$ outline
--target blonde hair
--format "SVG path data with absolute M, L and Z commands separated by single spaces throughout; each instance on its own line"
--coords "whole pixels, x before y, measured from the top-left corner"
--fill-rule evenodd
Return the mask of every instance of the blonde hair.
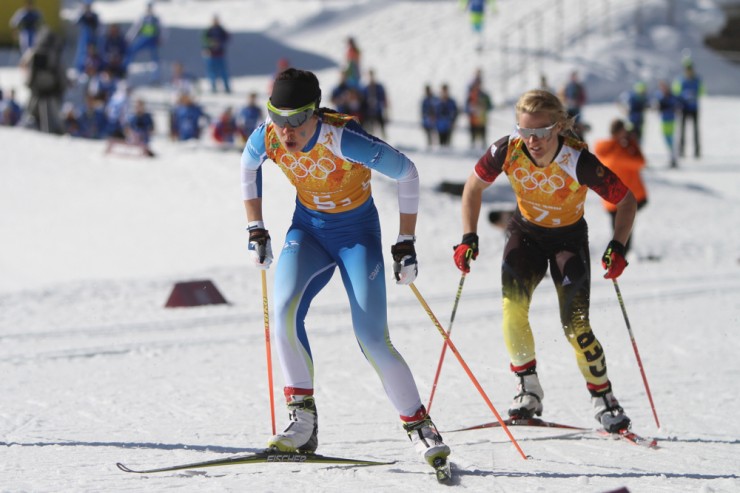
M 576 135 L 573 129 L 575 121 L 575 117 L 570 117 L 559 98 L 548 90 L 535 89 L 526 92 L 520 97 L 516 104 L 516 115 L 525 114 L 544 113 L 549 115 L 552 124 L 561 123 L 561 129 L 559 133 L 563 135 L 571 134 Z

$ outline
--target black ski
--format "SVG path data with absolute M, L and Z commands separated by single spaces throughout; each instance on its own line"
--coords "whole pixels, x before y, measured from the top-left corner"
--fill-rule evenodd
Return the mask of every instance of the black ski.
M 270 448 L 259 452 L 236 455 L 223 458 L 157 468 L 139 470 L 130 468 L 120 462 L 116 464 L 119 469 L 125 472 L 143 474 L 212 467 L 256 463 L 315 463 L 366 466 L 389 465 L 396 461 L 378 461 L 350 458 L 327 456 L 313 453 L 293 452 L 281 452 Z
M 643 437 L 629 430 L 624 430 L 615 433 L 611 433 L 603 429 L 596 429 L 580 427 L 550 422 L 537 418 L 510 418 L 503 421 L 508 426 L 518 426 L 541 427 L 571 430 L 578 432 L 592 432 L 604 437 L 625 441 L 631 444 L 647 448 L 655 449 L 659 448 L 656 439 Z M 453 432 L 476 430 L 501 426 L 500 422 L 497 421 L 493 422 L 472 426 L 450 431 Z
M 541 427 L 565 429 L 580 431 L 592 431 L 592 429 L 551 422 L 545 421 L 538 418 L 511 418 L 503 420 L 506 426 L 520 426 Z M 448 431 L 449 432 L 455 432 L 475 430 L 497 427 L 501 426 L 501 422 L 496 421 Z

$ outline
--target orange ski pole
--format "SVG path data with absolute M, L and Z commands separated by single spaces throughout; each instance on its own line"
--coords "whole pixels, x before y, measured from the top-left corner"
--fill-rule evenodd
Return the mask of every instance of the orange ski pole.
M 414 284 L 414 283 L 408 284 L 425 310 L 451 350 L 456 357 L 476 388 L 479 392 L 503 429 L 523 459 L 529 458 L 523 451 L 505 423 L 466 363 L 449 337 L 449 335 L 442 326 Z
M 270 335 L 268 297 L 267 293 L 266 270 L 261 270 L 262 293 L 263 303 L 263 311 L 266 351 L 267 369 L 271 420 L 272 430 L 272 434 L 276 435 L 274 395 L 273 386 L 273 379 Z
M 631 341 L 638 365 L 649 401 L 656 424 L 657 427 L 660 428 L 660 424 L 653 401 L 653 400 L 644 369 L 639 353 L 636 342 L 627 314 L 620 290 L 616 279 L 612 279 L 613 283 L 626 325 Z
M 441 352 L 429 399 L 427 407 L 427 412 L 431 412 L 432 404 L 442 367 L 448 345 L 445 339 Z M 461 295 L 466 275 L 464 272 L 461 277 L 454 302 L 449 324 L 447 334 L 451 335 L 452 327 Z M 471 254 L 472 250 L 470 250 Z

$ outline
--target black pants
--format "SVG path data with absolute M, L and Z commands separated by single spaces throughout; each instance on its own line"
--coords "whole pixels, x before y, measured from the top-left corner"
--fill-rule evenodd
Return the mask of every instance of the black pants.
M 591 279 L 587 224 L 583 218 L 575 224 L 559 228 L 542 228 L 526 222 L 517 209 L 509 222 L 506 233 L 507 237 L 502 267 L 503 319 L 504 340 L 513 367 L 527 366 L 536 361 L 534 339 L 529 320 L 529 309 L 534 291 L 549 269 L 556 289 L 560 310 L 560 321 L 566 338 L 574 350 L 578 366 L 591 391 L 596 392 L 609 387 L 604 351 L 592 331 L 589 318 L 590 284 Z
M 679 152 L 681 156 L 684 156 L 685 143 L 686 137 L 686 123 L 688 119 L 692 120 L 694 139 L 694 154 L 696 158 L 700 156 L 699 128 L 698 125 L 698 111 L 691 111 L 685 110 L 682 112 L 681 123 L 681 128 L 679 146 Z

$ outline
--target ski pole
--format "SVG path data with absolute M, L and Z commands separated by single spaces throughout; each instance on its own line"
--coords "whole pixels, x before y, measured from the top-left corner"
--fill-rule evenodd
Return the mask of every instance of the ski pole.
M 441 352 L 429 399 L 427 407 L 427 412 L 431 412 L 432 403 L 435 394 L 443 363 L 448 345 L 445 339 Z M 451 334 L 453 324 L 463 287 L 466 274 L 462 273 L 455 298 L 449 324 L 447 332 L 448 336 Z M 471 254 L 472 250 L 470 250 Z
M 261 269 L 262 294 L 263 302 L 263 312 L 265 336 L 266 352 L 267 368 L 270 408 L 272 430 L 272 434 L 276 435 L 275 412 L 273 385 L 271 349 L 269 318 L 269 312 L 267 292 L 266 271 Z
M 616 279 L 612 279 L 616 293 L 626 325 L 641 374 L 654 417 L 657 427 L 660 428 L 659 420 L 656 412 L 651 393 L 643 366 L 631 326 L 628 317 L 619 286 Z
M 486 394 L 482 387 L 449 337 L 449 335 L 442 326 L 412 281 L 409 285 L 412 290 L 423 307 L 453 353 L 457 358 L 463 368 L 480 394 L 515 447 L 524 460 L 529 457 L 523 451 L 514 437 L 506 424 L 499 414 L 495 407 Z

